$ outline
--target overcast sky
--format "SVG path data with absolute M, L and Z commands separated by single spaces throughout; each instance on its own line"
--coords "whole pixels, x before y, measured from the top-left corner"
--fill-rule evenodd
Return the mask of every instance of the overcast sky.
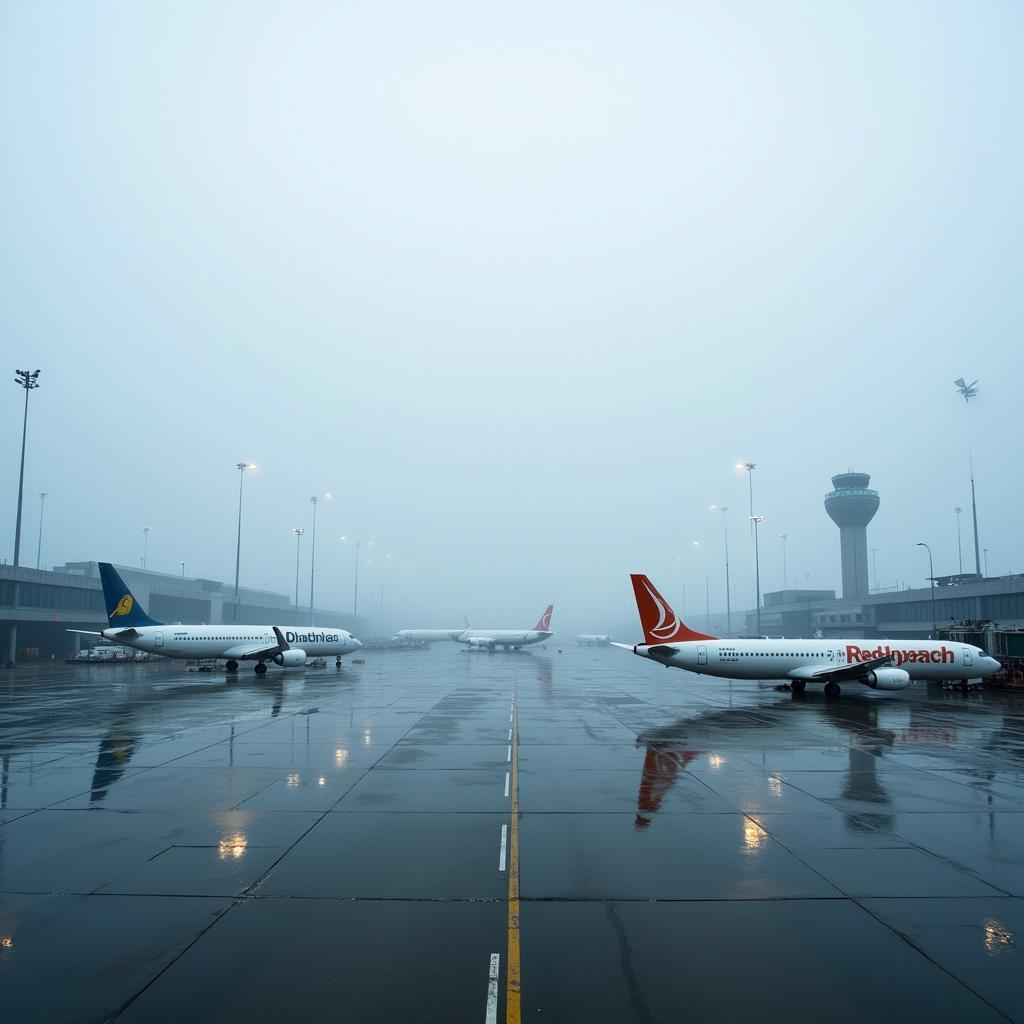
M 294 584 L 294 526 L 309 528 L 311 494 L 333 493 L 318 511 L 318 604 L 351 608 L 353 545 L 338 538 L 365 538 L 360 586 L 392 592 L 392 627 L 459 624 L 529 626 L 552 600 L 556 630 L 602 630 L 635 620 L 626 572 L 648 570 L 668 597 L 702 612 L 707 574 L 713 608 L 724 607 L 722 520 L 708 504 L 728 504 L 735 608 L 753 605 L 746 478 L 735 462 L 754 460 L 764 591 L 782 588 L 781 534 L 787 534 L 789 585 L 840 588 L 838 531 L 821 507 L 832 474 L 852 467 L 870 472 L 883 502 L 869 533 L 881 586 L 924 582 L 928 563 L 916 540 L 933 544 L 937 573 L 957 571 L 955 505 L 963 506 L 964 569 L 973 569 L 966 425 L 972 422 L 981 538 L 992 573 L 1024 569 L 1020 537 L 1024 199 L 1021 127 L 1024 7 L 1014 2 L 566 4 L 216 3 L 6 3 L 0 10 L 0 330 L 7 366 L 43 370 L 31 402 L 22 564 L 35 565 L 40 490 L 48 492 L 42 563 L 97 559 L 137 565 L 149 525 L 149 568 L 233 580 L 239 460 L 258 465 L 246 478 L 241 581 L 291 594 Z M 23 394 L 10 381 L 1 407 L 0 556 L 12 557 Z M 966 410 L 951 381 L 981 378 L 979 399 Z

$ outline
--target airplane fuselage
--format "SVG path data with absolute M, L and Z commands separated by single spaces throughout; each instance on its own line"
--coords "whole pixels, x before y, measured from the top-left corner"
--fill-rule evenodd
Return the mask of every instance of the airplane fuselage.
M 135 627 L 130 631 L 120 627 L 108 628 L 101 631 L 103 638 L 140 650 L 180 659 L 217 659 L 254 660 L 254 656 L 243 652 L 258 647 L 269 650 L 279 643 L 271 626 L 259 625 L 160 625 Z M 334 627 L 280 627 L 286 642 L 294 649 L 304 651 L 307 657 L 338 656 L 354 652 L 362 645 L 346 631 Z M 135 636 L 125 636 L 125 632 L 135 632 Z
M 453 634 L 457 635 L 465 630 L 464 629 L 404 629 L 397 632 L 394 637 L 394 641 L 426 644 L 453 639 Z
M 529 630 L 516 630 L 500 629 L 496 630 L 476 629 L 470 629 L 454 633 L 450 639 L 467 644 L 471 647 L 479 647 L 493 650 L 497 647 L 507 648 L 515 648 L 540 643 L 553 635 L 551 631 Z
M 986 677 L 999 670 L 1001 664 L 976 646 L 952 641 L 888 641 L 769 639 L 709 639 L 665 644 L 641 644 L 633 646 L 634 653 L 660 663 L 701 674 L 734 679 L 791 679 L 801 670 L 836 671 L 891 655 L 891 667 L 904 670 L 912 680 L 959 680 Z

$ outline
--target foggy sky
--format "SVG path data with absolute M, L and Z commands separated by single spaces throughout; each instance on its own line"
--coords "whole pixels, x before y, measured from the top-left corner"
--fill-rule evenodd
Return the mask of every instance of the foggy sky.
M 1020 127 L 1024 14 L 1017 3 L 722 4 L 6 3 L 0 13 L 0 335 L 8 368 L 43 369 L 31 406 L 22 564 L 34 565 L 40 491 L 48 491 L 42 564 L 94 558 L 138 565 L 144 525 L 150 527 L 149 568 L 233 580 L 238 460 L 258 464 L 246 480 L 242 584 L 293 593 L 296 526 L 310 528 L 310 494 L 333 493 L 318 511 L 318 605 L 351 609 L 353 538 L 367 539 L 360 583 L 371 612 L 381 581 L 392 595 L 392 626 L 530 625 L 553 600 L 556 631 L 601 630 L 636 621 L 626 573 L 647 570 L 670 599 L 702 613 L 707 574 L 713 609 L 725 607 L 721 519 L 707 505 L 728 504 L 734 610 L 754 605 L 746 478 L 735 462 L 754 460 L 764 592 L 782 588 L 781 534 L 787 533 L 789 586 L 840 588 L 839 534 L 821 506 L 834 472 L 867 470 L 883 501 L 869 533 L 881 585 L 923 584 L 928 562 L 917 540 L 933 545 L 936 573 L 957 571 L 954 505 L 963 506 L 964 570 L 973 570 L 966 426 L 972 422 L 981 536 L 992 572 L 1024 571 L 1016 514 L 1020 501 L 1022 150 Z M 9 381 L 1 407 L 0 556 L 12 556 L 23 393 Z M 966 410 L 951 381 L 981 378 L 979 399 Z M 306 545 L 300 601 L 309 596 Z

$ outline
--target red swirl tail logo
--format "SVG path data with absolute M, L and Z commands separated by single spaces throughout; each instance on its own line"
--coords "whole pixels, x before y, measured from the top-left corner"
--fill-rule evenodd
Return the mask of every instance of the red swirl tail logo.
M 711 639 L 716 639 L 708 634 L 699 633 L 689 629 L 644 574 L 632 574 L 630 578 L 633 586 L 642 627 L 646 643 L 650 644 L 680 642 Z
M 553 605 L 549 605 L 546 609 L 533 629 L 536 632 L 549 632 L 553 610 Z

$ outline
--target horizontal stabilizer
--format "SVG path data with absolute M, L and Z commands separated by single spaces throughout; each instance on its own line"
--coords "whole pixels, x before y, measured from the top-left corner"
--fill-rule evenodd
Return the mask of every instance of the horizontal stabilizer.
M 661 657 L 668 657 L 675 654 L 679 651 L 676 647 L 669 645 L 662 644 L 660 645 L 649 646 L 647 649 L 649 654 Z

